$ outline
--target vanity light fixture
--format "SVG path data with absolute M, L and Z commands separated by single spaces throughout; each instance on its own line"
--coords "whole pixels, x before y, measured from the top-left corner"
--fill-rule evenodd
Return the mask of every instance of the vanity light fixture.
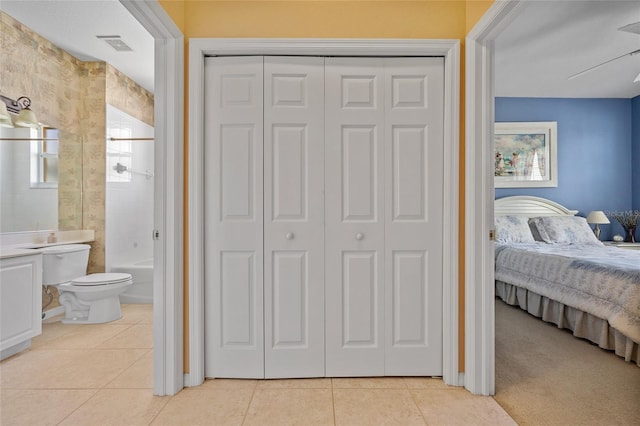
M 22 96 L 15 100 L 2 95 L 0 95 L 0 99 L 2 100 L 2 104 L 0 107 L 0 125 L 7 127 L 13 127 L 13 125 L 24 127 L 39 128 L 40 124 L 37 120 L 35 113 L 30 109 L 31 101 L 28 97 Z M 16 121 L 12 123 L 10 113 L 17 114 Z
M 23 127 L 27 127 L 36 128 L 40 127 L 35 114 L 29 107 L 31 103 L 30 99 L 24 96 L 17 99 L 18 104 L 22 107 L 15 122 L 15 125 Z

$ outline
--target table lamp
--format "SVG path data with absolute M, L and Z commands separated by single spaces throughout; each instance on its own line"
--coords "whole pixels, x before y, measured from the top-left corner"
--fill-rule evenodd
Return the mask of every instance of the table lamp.
M 595 224 L 594 232 L 597 239 L 600 240 L 600 231 L 599 224 L 609 224 L 610 222 L 606 216 L 603 211 L 591 211 L 588 215 L 586 219 L 589 224 Z

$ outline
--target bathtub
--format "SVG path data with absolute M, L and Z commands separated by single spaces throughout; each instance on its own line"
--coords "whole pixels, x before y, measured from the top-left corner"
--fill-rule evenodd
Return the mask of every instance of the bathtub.
M 125 304 L 134 303 L 153 303 L 153 259 L 149 259 L 111 267 L 111 272 L 128 273 L 132 275 L 133 284 L 129 290 L 120 295 L 120 301 Z

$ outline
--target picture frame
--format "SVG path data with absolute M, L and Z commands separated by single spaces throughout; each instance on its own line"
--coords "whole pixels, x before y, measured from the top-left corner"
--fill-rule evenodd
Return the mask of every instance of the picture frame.
M 533 187 L 558 187 L 557 172 L 558 168 L 557 155 L 557 122 L 496 122 L 494 130 L 494 184 L 496 188 Z

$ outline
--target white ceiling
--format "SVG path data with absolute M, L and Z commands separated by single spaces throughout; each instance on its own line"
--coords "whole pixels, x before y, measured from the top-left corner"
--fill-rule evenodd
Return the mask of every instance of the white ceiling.
M 114 0 L 0 0 L 0 9 L 45 38 L 82 61 L 93 61 L 98 60 L 107 62 L 148 90 L 153 92 L 154 72 L 154 39 L 118 0 Z M 122 40 L 133 49 L 129 52 L 119 52 L 115 50 L 104 41 L 95 37 L 99 35 L 120 35 Z
M 617 30 L 623 26 L 640 21 L 640 1 L 597 1 L 558 0 L 554 1 L 529 1 L 512 24 L 501 33 L 495 42 L 495 90 L 496 96 L 521 97 L 606 98 L 630 98 L 640 95 L 640 82 L 634 83 L 634 79 L 640 72 L 640 54 L 623 57 L 570 80 L 568 77 L 601 63 L 633 51 L 640 49 L 640 35 Z
M 640 1 L 595 0 L 560 0 L 548 1 L 532 0 L 496 40 L 496 95 L 514 97 L 596 97 L 630 98 L 640 95 L 640 83 L 633 83 L 633 79 L 640 73 L 640 54 L 619 59 L 571 80 L 567 78 L 585 69 L 640 48 L 640 35 L 619 31 L 620 26 L 640 21 Z M 147 89 L 153 92 L 154 40 L 117 0 L 50 0 L 30 1 L 1 0 L 0 7 L 5 12 L 81 60 L 102 60 L 108 62 Z M 134 52 L 117 52 L 95 35 L 120 35 Z

